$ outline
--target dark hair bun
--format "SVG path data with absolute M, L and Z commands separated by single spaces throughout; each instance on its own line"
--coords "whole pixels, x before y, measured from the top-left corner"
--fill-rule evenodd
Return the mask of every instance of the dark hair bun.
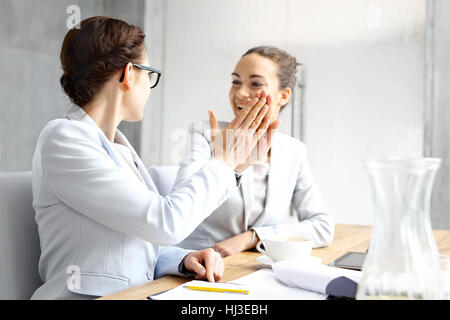
M 64 39 L 60 55 L 61 65 L 63 70 L 63 74 L 60 79 L 60 84 L 73 103 L 79 106 L 83 106 L 91 102 L 111 76 L 130 62 L 139 62 L 143 55 L 145 34 L 140 28 L 129 24 L 121 20 L 108 17 L 97 16 L 89 18 L 82 21 L 79 29 L 75 28 L 68 31 Z

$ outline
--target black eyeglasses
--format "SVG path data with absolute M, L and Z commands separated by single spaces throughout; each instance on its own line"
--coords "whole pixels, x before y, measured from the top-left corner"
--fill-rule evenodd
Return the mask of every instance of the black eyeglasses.
M 139 68 L 137 69 L 145 70 L 149 71 L 148 74 L 150 81 L 150 87 L 151 89 L 157 86 L 158 83 L 162 72 L 153 68 L 144 65 L 138 64 L 134 64 L 132 63 L 133 66 Z M 122 82 L 124 78 L 124 74 L 125 70 L 124 70 L 119 81 Z

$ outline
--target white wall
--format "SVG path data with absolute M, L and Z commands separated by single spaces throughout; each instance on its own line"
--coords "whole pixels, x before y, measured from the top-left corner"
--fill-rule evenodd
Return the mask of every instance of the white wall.
M 423 61 L 425 0 L 408 0 L 384 1 L 355 0 L 335 1 L 281 0 L 277 1 L 263 0 L 168 0 L 166 4 L 164 59 L 163 113 L 161 151 L 161 163 L 176 163 L 179 159 L 180 138 L 176 133 L 195 120 L 207 118 L 207 109 L 213 109 L 221 120 L 232 120 L 227 95 L 230 84 L 230 74 L 240 56 L 250 47 L 263 44 L 276 45 L 294 54 L 305 65 L 306 79 L 304 102 L 304 141 L 308 147 L 311 166 L 327 203 L 339 223 L 372 224 L 372 199 L 366 175 L 363 170 L 361 161 L 365 157 L 392 155 L 421 155 L 423 142 Z
M 59 83 L 61 73 L 59 55 L 64 35 L 68 31 L 66 21 L 69 16 L 66 11 L 70 5 L 80 6 L 83 17 L 93 15 L 100 11 L 99 1 L 75 0 L 43 0 L 39 1 L 27 0 L 0 0 L 0 69 L 2 74 L 0 80 L 0 171 L 16 171 L 31 170 L 32 158 L 39 133 L 48 121 L 63 114 L 70 105 L 70 101 L 65 95 Z

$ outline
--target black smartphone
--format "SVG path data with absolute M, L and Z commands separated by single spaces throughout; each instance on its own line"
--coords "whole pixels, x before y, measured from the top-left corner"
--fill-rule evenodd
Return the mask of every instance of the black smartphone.
M 365 259 L 366 253 L 358 252 L 347 252 L 347 253 L 340 257 L 335 260 L 334 262 L 330 263 L 330 266 L 332 266 L 349 269 L 356 270 L 361 270 Z

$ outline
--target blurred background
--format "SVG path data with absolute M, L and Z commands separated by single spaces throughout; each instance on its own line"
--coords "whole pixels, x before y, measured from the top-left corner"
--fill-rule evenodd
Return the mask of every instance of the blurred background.
M 159 164 L 177 164 L 182 157 L 185 130 L 193 120 L 207 120 L 207 109 L 214 110 L 220 120 L 230 121 L 233 117 L 228 101 L 228 93 L 235 64 L 247 49 L 260 45 L 275 45 L 294 55 L 303 65 L 299 72 L 295 97 L 282 113 L 282 131 L 301 140 L 306 144 L 311 167 L 325 199 L 337 223 L 373 225 L 373 202 L 368 178 L 361 164 L 364 159 L 391 156 L 417 156 L 438 157 L 444 159 L 434 184 L 432 204 L 432 226 L 438 229 L 450 229 L 450 130 L 447 125 L 450 121 L 450 66 L 447 59 L 450 49 L 450 2 L 446 0 L 136 0 L 121 1 L 116 0 L 0 0 L 0 171 L 29 171 L 39 132 L 49 120 L 64 114 L 71 104 L 58 83 L 61 73 L 59 54 L 62 41 L 73 19 L 101 15 L 116 17 L 141 27 L 145 31 L 151 66 L 163 71 L 161 82 L 152 92 L 145 110 L 144 120 L 139 123 L 123 123 L 120 127 L 148 166 Z

